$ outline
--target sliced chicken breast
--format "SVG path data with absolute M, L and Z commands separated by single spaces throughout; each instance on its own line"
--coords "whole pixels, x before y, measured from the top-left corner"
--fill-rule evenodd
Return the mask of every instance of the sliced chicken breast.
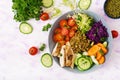
M 72 68 L 74 68 L 74 63 L 75 55 L 73 51 L 69 42 L 68 43 L 67 41 L 65 50 L 66 56 L 66 66 L 68 66 Z
M 59 57 L 60 52 L 61 48 L 62 47 L 58 44 L 60 43 L 56 43 L 56 44 L 53 50 L 52 55 L 58 57 Z
M 60 53 L 59 62 L 61 67 L 64 67 L 65 65 L 66 60 L 65 59 L 66 55 L 65 54 L 65 45 L 63 45 L 60 51 Z

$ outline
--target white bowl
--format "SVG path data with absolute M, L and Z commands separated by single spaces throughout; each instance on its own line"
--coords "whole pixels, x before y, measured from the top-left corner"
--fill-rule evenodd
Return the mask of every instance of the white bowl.
M 107 29 L 109 35 L 108 40 L 108 52 L 106 56 L 106 60 L 104 64 L 97 66 L 96 65 L 94 66 L 90 69 L 86 71 L 83 72 L 90 72 L 94 70 L 96 70 L 106 63 L 107 62 L 110 55 L 111 50 L 112 46 L 112 42 L 111 44 L 112 40 L 112 35 L 110 30 L 103 18 L 94 13 L 90 11 L 79 11 L 80 13 L 84 13 L 88 15 L 93 17 L 95 21 L 100 21 L 101 20 L 103 24 Z M 67 15 L 70 14 L 70 15 L 74 14 L 75 11 L 71 11 L 69 12 L 68 12 L 58 18 L 53 25 L 49 34 L 49 39 L 48 40 L 50 52 L 52 53 L 52 51 L 55 45 L 55 42 L 53 40 L 53 36 L 55 28 L 57 28 L 59 24 L 59 21 L 62 19 L 67 19 Z M 75 68 L 76 69 L 70 69 L 72 68 L 64 67 L 66 68 L 62 68 L 72 72 L 79 73 L 84 73 L 82 72 Z M 55 58 L 54 59 L 57 63 L 59 66 L 58 58 L 53 57 Z

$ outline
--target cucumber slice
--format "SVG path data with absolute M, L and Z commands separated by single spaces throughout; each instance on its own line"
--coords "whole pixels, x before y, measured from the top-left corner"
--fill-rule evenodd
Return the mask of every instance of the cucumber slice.
M 83 69 L 78 66 L 77 65 L 77 69 L 81 71 L 85 71 Z
M 80 0 L 78 3 L 79 8 L 83 10 L 87 10 L 90 6 L 91 4 L 91 0 Z
M 91 65 L 93 65 L 93 61 L 92 61 L 91 57 L 87 56 L 86 59 L 88 59 L 90 61 Z
M 24 34 L 28 34 L 32 33 L 33 29 L 33 27 L 29 24 L 26 22 L 22 22 L 19 27 L 20 32 Z
M 46 67 L 51 67 L 53 63 L 53 61 L 52 56 L 48 53 L 46 53 L 42 55 L 41 60 L 42 65 Z
M 85 71 L 86 70 L 88 70 L 91 66 L 91 62 L 87 59 L 83 57 L 80 57 L 77 62 L 78 63 L 78 67 Z
M 42 0 L 43 6 L 47 8 L 51 7 L 53 4 L 53 0 Z
M 82 56 L 79 52 L 76 56 L 74 63 L 75 65 L 79 65 L 77 63 L 78 58 Z

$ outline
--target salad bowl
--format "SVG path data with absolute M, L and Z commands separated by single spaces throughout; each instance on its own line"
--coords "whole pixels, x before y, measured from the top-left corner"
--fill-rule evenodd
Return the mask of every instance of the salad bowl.
M 62 19 L 67 19 L 68 17 L 68 15 L 72 15 L 77 12 L 78 13 L 83 13 L 88 15 L 89 16 L 94 17 L 92 18 L 96 21 L 94 22 L 101 21 L 103 25 L 107 28 L 108 35 L 109 35 L 107 40 L 108 44 L 107 48 L 108 50 L 106 57 L 105 55 L 106 58 L 105 63 L 100 65 L 95 65 L 91 68 L 89 70 L 83 71 L 79 71 L 76 67 L 73 69 L 72 69 L 68 67 L 63 67 L 63 69 L 64 69 L 71 72 L 80 73 L 89 72 L 99 69 L 101 67 L 103 67 L 101 66 L 106 64 L 106 62 L 109 62 L 110 52 L 111 54 L 112 42 L 112 35 L 108 25 L 107 24 L 104 19 L 95 13 L 90 11 L 81 11 L 77 10 L 79 11 L 76 10 L 75 11 L 71 11 L 64 14 L 57 19 L 54 23 L 50 31 L 49 36 L 48 42 L 49 44 L 49 49 L 51 53 L 51 55 L 56 44 L 53 39 L 54 31 L 59 25 L 59 21 Z M 55 62 L 59 65 L 60 65 L 59 60 L 58 58 L 54 57 Z

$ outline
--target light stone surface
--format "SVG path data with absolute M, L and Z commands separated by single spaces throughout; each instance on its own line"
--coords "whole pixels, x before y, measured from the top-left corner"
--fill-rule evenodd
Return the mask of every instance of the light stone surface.
M 1 0 L 0 3 L 0 80 L 116 80 L 120 79 L 120 75 L 119 77 L 120 71 L 120 36 L 117 37 L 119 38 L 114 39 L 112 43 L 113 43 L 111 55 L 110 56 L 106 63 L 101 66 L 98 70 L 92 71 L 88 73 L 73 73 L 66 70 L 62 68 L 54 61 L 53 60 L 53 65 L 51 68 L 47 68 L 43 67 L 40 61 L 40 56 L 46 52 L 50 53 L 49 52 L 48 43 L 48 39 L 49 31 L 47 32 L 42 32 L 42 26 L 48 24 L 46 23 L 50 23 L 53 24 L 57 18 L 50 20 L 44 22 L 42 21 L 29 20 L 28 22 L 32 25 L 34 29 L 32 33 L 27 35 L 23 34 L 19 32 L 19 25 L 20 23 L 13 20 L 13 17 L 14 15 L 11 8 L 12 4 L 12 0 Z M 117 30 L 119 33 L 120 31 L 120 19 L 111 19 L 105 15 L 103 8 L 103 7 L 105 0 L 92 0 L 92 3 L 89 9 L 89 10 L 94 12 L 104 18 L 108 25 L 111 31 L 112 29 Z M 43 43 L 47 44 L 47 47 L 44 52 L 38 52 L 40 53 L 34 56 L 29 55 L 28 51 L 31 46 L 35 46 L 39 47 L 41 43 Z M 61 9 L 63 14 L 69 11 L 71 10 L 67 7 L 61 5 L 61 0 L 55 0 L 55 6 Z

